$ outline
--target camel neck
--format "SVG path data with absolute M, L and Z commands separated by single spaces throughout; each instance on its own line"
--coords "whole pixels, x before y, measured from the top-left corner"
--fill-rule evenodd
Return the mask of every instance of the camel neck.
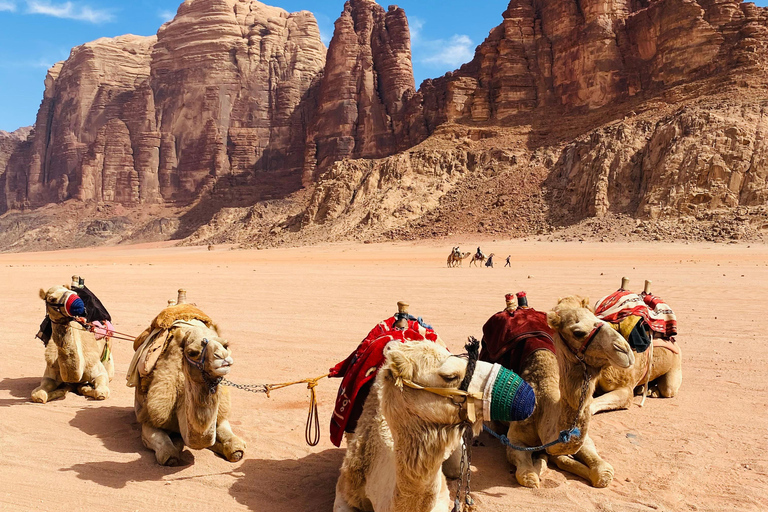
M 575 422 L 581 433 L 579 439 L 583 439 L 587 432 L 591 416 L 589 408 L 595 388 L 597 376 L 599 372 L 587 365 L 583 366 L 568 350 L 560 336 L 556 334 L 557 352 L 557 356 L 559 371 L 559 383 L 560 397 L 559 404 L 560 414 L 558 424 L 559 430 L 566 430 L 571 428 Z M 586 380 L 586 392 L 584 389 Z M 582 404 L 582 395 L 584 395 Z
M 186 371 L 197 371 L 186 368 L 185 373 L 184 396 L 184 412 L 179 418 L 180 430 L 186 444 L 194 449 L 208 448 L 214 444 L 216 439 L 216 422 L 218 414 L 219 397 L 218 389 L 212 393 L 207 383 L 190 378 Z
M 396 488 L 392 509 L 401 512 L 427 512 L 433 510 L 440 490 L 440 478 L 444 458 L 447 451 L 453 452 L 460 445 L 460 428 L 433 425 L 410 417 L 407 425 L 397 426 L 390 426 L 395 446 L 396 472 Z
M 72 321 L 65 323 L 56 323 L 52 322 L 52 341 L 56 345 L 58 353 L 59 372 L 63 381 L 72 383 L 81 382 L 85 369 L 82 345 L 78 336 L 71 325 Z

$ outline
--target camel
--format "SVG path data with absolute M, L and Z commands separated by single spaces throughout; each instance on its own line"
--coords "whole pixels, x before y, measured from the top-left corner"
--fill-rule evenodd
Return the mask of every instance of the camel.
M 233 361 L 227 341 L 220 337 L 217 327 L 208 316 L 192 305 L 183 303 L 165 308 L 134 343 L 135 355 L 128 373 L 129 386 L 135 386 L 135 412 L 142 429 L 141 437 L 145 446 L 155 452 L 157 463 L 169 466 L 181 464 L 181 453 L 185 445 L 193 449 L 208 448 L 231 462 L 238 462 L 243 456 L 247 444 L 232 433 L 228 419 L 230 412 L 229 390 L 218 384 L 228 374 Z
M 635 394 L 641 394 L 647 379 L 650 384 L 648 396 L 670 398 L 675 397 L 682 383 L 682 360 L 679 346 L 676 353 L 662 346 L 649 348 L 640 354 L 635 352 L 635 363 L 628 369 L 609 367 L 603 369 L 598 378 L 596 389 L 604 393 L 594 399 L 590 407 L 591 414 L 612 410 L 627 409 L 632 405 Z M 650 375 L 648 369 L 649 358 L 651 358 Z
M 111 349 L 111 341 L 107 336 L 97 340 L 95 334 L 88 331 L 73 317 L 68 314 L 65 304 L 74 292 L 64 286 L 55 286 L 46 291 L 41 289 L 39 293 L 41 299 L 45 301 L 47 314 L 52 324 L 51 342 L 47 343 L 45 351 L 46 368 L 40 384 L 31 394 L 32 402 L 43 403 L 62 398 L 71 390 L 75 390 L 79 393 L 97 400 L 103 400 L 109 397 L 110 391 L 108 386 L 114 375 L 114 364 Z
M 481 267 L 485 264 L 485 263 L 488 258 L 491 258 L 496 254 L 492 253 L 487 257 L 483 254 L 477 255 L 479 254 L 475 253 L 470 261 L 469 267 L 473 265 L 478 266 L 478 261 Z
M 532 387 L 536 395 L 536 407 L 531 417 L 524 421 L 510 423 L 507 436 L 514 445 L 539 446 L 558 438 L 559 432 L 570 428 L 574 422 L 580 430 L 580 436 L 575 436 L 568 442 L 545 449 L 559 468 L 588 480 L 596 487 L 607 487 L 613 479 L 614 469 L 600 457 L 588 433 L 588 429 L 591 416 L 590 407 L 597 377 L 602 369 L 608 366 L 630 368 L 634 362 L 634 355 L 627 341 L 618 333 L 596 317 L 589 307 L 589 300 L 575 295 L 562 299 L 547 315 L 547 322 L 554 331 L 555 354 L 548 350 L 536 350 L 526 360 L 520 374 Z M 507 447 L 507 460 L 516 467 L 516 478 L 520 485 L 532 488 L 540 487 L 540 474 L 546 466 L 546 459 L 542 456 L 534 460 L 530 452 L 520 452 Z
M 336 487 L 335 512 L 369 511 L 386 512 L 448 512 L 453 506 L 442 467 L 444 461 L 460 447 L 463 428 L 462 411 L 470 422 L 474 435 L 478 434 L 486 417 L 483 406 L 456 397 L 438 395 L 433 390 L 456 391 L 464 378 L 468 365 L 465 359 L 451 355 L 443 346 L 427 341 L 393 342 L 385 347 L 385 360 L 375 380 L 354 433 L 349 435 L 347 450 Z M 488 396 L 486 390 L 497 365 L 478 361 L 467 391 L 473 395 Z M 473 419 L 468 409 L 476 405 L 477 416 Z M 534 401 L 532 395 L 527 415 L 533 410 Z M 433 391 L 423 389 L 418 386 L 432 387 Z
M 456 253 L 458 252 L 451 252 L 448 257 L 447 261 L 447 265 L 449 268 L 458 267 L 462 266 L 463 260 L 471 256 L 471 252 Z

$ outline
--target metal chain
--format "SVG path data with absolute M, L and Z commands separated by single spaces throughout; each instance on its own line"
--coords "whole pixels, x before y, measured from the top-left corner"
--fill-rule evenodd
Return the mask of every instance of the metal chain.
M 470 510 L 474 506 L 474 502 L 471 496 L 471 472 L 472 452 L 471 445 L 473 436 L 472 427 L 471 425 L 467 425 L 464 432 L 464 437 L 466 449 L 467 461 L 466 489 L 465 498 L 465 506 Z
M 238 384 L 230 381 L 226 379 L 224 379 L 219 383 L 224 386 L 233 387 L 245 391 L 256 393 L 261 393 L 268 394 L 268 386 L 265 384 L 254 384 L 250 385 L 246 384 Z

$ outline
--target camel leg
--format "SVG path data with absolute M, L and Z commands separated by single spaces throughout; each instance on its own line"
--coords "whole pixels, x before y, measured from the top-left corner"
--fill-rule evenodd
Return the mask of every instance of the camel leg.
M 346 476 L 344 473 L 344 468 L 342 468 L 342 472 L 337 481 L 334 505 L 333 508 L 333 512 L 359 512 L 359 510 L 348 503 L 344 496 L 345 496 L 344 487 L 348 486 L 348 484 L 345 485 L 346 480 Z
M 66 395 L 69 390 L 69 386 L 59 382 L 47 376 L 42 377 L 40 386 L 34 389 L 31 395 L 31 401 L 38 403 L 46 403 L 50 401 L 62 398 Z
M 608 486 L 613 479 L 614 473 L 614 468 L 600 457 L 591 438 L 587 435 L 581 448 L 574 456 L 573 462 L 580 462 L 578 469 L 574 464 L 567 467 L 561 466 L 558 460 L 558 466 L 562 469 L 574 473 L 591 482 L 594 487 L 603 488 Z M 583 473 L 586 469 L 586 474 Z
M 216 430 L 216 442 L 210 449 L 216 453 L 220 454 L 230 462 L 237 462 L 242 459 L 246 446 L 246 442 L 234 435 L 228 420 L 222 420 L 217 423 Z
M 677 395 L 682 382 L 682 370 L 679 364 L 669 372 L 658 379 L 657 384 L 658 391 L 661 396 L 667 398 L 671 398 Z
M 595 398 L 590 406 L 590 413 L 593 415 L 605 411 L 609 411 L 623 409 L 627 409 L 631 406 L 634 394 L 634 390 L 632 388 L 622 387 Z
M 516 467 L 516 472 L 515 474 L 517 482 L 522 486 L 530 488 L 540 488 L 541 473 L 546 469 L 546 459 L 541 457 L 534 458 L 531 452 L 524 452 L 507 448 L 506 453 L 508 462 Z
M 91 397 L 97 400 L 104 400 L 110 396 L 110 391 L 108 386 L 109 382 L 109 377 L 107 371 L 101 363 L 98 363 L 97 369 L 101 373 L 93 380 L 93 386 L 88 383 L 79 386 L 79 391 L 82 395 Z
M 144 445 L 149 449 L 155 452 L 157 462 L 162 465 L 169 466 L 173 466 L 178 465 L 181 461 L 181 450 L 171 439 L 167 432 L 144 423 L 142 425 L 142 440 Z

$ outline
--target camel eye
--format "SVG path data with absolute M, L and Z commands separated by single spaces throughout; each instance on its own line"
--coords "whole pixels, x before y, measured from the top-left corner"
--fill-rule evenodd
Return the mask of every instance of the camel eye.
M 578 339 L 584 338 L 587 334 L 585 331 L 579 330 L 574 330 L 573 333 L 574 337 Z
M 450 383 L 459 379 L 459 375 L 455 373 L 451 373 L 453 374 L 440 374 L 440 376 L 446 383 Z
M 200 354 L 200 351 L 196 349 L 189 349 L 187 353 L 189 357 L 193 358 L 193 359 L 197 358 Z

